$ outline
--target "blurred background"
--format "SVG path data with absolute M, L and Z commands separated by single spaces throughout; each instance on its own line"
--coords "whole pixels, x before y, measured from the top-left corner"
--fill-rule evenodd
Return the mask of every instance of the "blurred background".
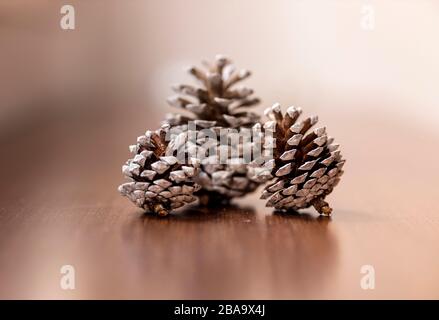
M 26 228 L 41 222 L 34 208 L 43 205 L 47 213 L 52 203 L 64 203 L 64 208 L 85 209 L 100 205 L 106 211 L 117 201 L 116 187 L 122 180 L 120 166 L 129 156 L 127 146 L 147 129 L 157 128 L 165 113 L 172 110 L 165 103 L 172 83 L 191 80 L 183 69 L 220 53 L 230 56 L 238 67 L 253 70 L 253 76 L 245 82 L 263 99 L 258 111 L 279 101 L 285 109 L 289 105 L 301 106 L 305 114 L 318 114 L 321 122 L 342 146 L 348 163 L 344 180 L 331 198 L 341 217 L 363 222 L 371 217 L 386 221 L 399 217 L 427 216 L 428 223 L 438 224 L 434 199 L 437 195 L 436 181 L 439 177 L 436 158 L 439 135 L 439 92 L 436 88 L 439 76 L 439 3 L 434 0 L 291 0 L 260 1 L 256 0 L 220 1 L 188 0 L 184 1 L 96 0 L 92 1 L 22 0 L 0 0 L 0 180 L 1 222 L 4 231 L 0 236 L 3 286 L 19 297 L 54 296 L 52 290 L 44 291 L 44 281 L 34 283 L 35 291 L 20 291 L 15 261 L 34 264 L 39 259 L 22 250 L 37 237 L 41 241 L 33 244 L 40 250 L 60 238 L 59 232 L 36 233 Z M 416 248 L 404 228 L 395 228 L 399 236 L 387 243 L 389 251 L 398 256 L 400 275 L 409 280 L 415 272 L 439 270 L 439 257 L 432 244 L 437 229 L 424 229 L 428 237 L 419 239 Z M 413 289 L 438 298 L 438 282 L 413 281 L 401 291 L 389 286 L 373 297 L 414 297 Z M 341 281 L 341 273 L 357 274 L 349 269 L 347 257 L 357 249 L 353 245 L 346 251 L 340 248 L 338 275 L 343 290 L 349 287 L 349 280 Z M 376 236 L 372 243 L 382 247 L 387 229 L 358 227 L 356 238 Z M 66 4 L 73 5 L 75 12 L 75 30 L 62 30 L 60 8 Z M 16 237 L 27 235 L 28 242 L 11 236 L 20 212 L 31 217 Z M 383 263 L 382 270 L 390 275 L 396 267 L 382 259 L 389 253 L 373 253 L 366 257 Z M 407 258 L 398 249 L 400 244 L 416 253 L 416 259 Z M 353 235 L 339 230 L 339 243 Z M 269 214 L 262 204 L 258 214 Z M 54 267 L 46 263 L 37 266 L 41 269 Z M 336 297 L 346 297 L 333 287 Z M 409 260 L 417 265 L 403 266 Z M 284 298 L 291 292 L 286 287 Z
M 364 113 L 379 112 L 378 117 L 388 116 L 409 119 L 428 128 L 435 124 L 439 114 L 436 107 L 438 96 L 435 88 L 439 67 L 437 59 L 439 48 L 435 36 L 439 27 L 437 2 L 426 0 L 401 0 L 273 1 L 269 5 L 263 1 L 239 1 L 220 3 L 209 1 L 114 1 L 2 1 L 0 5 L 1 48 L 0 119 L 2 128 L 21 125 L 37 116 L 42 118 L 44 114 L 81 113 L 84 119 L 94 112 L 107 112 L 112 108 L 126 109 L 135 105 L 139 116 L 159 119 L 166 110 L 165 98 L 170 92 L 170 84 L 187 78 L 182 68 L 197 63 L 203 58 L 212 58 L 217 53 L 223 53 L 233 58 L 239 66 L 253 70 L 255 74 L 249 82 L 263 99 L 263 106 L 271 105 L 276 100 L 286 105 L 295 104 L 303 106 L 307 111 L 325 115 L 338 111 L 345 113 Z M 63 4 L 72 4 L 76 10 L 76 30 L 62 30 L 59 25 L 61 17 L 60 9 Z M 375 19 L 370 30 L 361 26 L 370 9 Z

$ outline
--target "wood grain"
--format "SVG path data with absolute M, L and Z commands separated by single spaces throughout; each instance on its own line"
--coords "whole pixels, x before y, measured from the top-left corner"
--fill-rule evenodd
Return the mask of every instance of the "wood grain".
M 436 205 L 438 173 L 434 147 L 439 141 L 419 128 L 408 130 L 404 122 L 382 118 L 378 124 L 375 118 L 352 113 L 344 114 L 344 119 L 325 117 L 329 130 L 338 138 L 347 161 L 346 173 L 339 186 L 329 198 L 334 208 L 332 219 L 319 218 L 310 208 L 301 215 L 274 214 L 256 194 L 235 202 L 233 206 L 213 208 L 191 207 L 166 218 L 158 218 L 145 214 L 115 192 L 122 179 L 119 167 L 128 156 L 127 146 L 145 128 L 155 123 L 157 119 L 134 118 L 116 114 L 102 118 L 55 119 L 9 137 L 3 142 L 0 221 L 0 298 L 41 299 L 45 298 L 64 299 L 126 298 L 139 299 L 214 299 L 379 298 L 439 298 L 439 219 Z M 64 291 L 59 286 L 61 265 L 72 264 L 76 271 L 76 290 Z M 376 272 L 376 290 L 361 290 L 361 265 L 373 265 Z M 357 130 L 361 126 L 375 130 Z

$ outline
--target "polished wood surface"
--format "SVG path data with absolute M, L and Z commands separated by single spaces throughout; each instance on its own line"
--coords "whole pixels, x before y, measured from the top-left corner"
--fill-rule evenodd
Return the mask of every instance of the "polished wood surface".
M 322 119 L 340 143 L 347 162 L 344 176 L 339 186 L 329 198 L 334 208 L 333 218 L 319 218 L 311 208 L 298 215 L 273 213 L 256 194 L 240 200 L 228 207 L 209 208 L 191 207 L 165 218 L 160 218 L 145 214 L 116 192 L 117 185 L 123 181 L 120 166 L 128 156 L 127 145 L 147 127 L 158 121 L 155 116 L 133 119 L 134 110 L 113 116 L 98 114 L 80 118 L 57 118 L 28 129 L 20 134 L 12 134 L 3 142 L 0 220 L 0 298 L 41 299 L 45 298 L 66 299 L 124 298 L 141 299 L 228 299 L 365 298 L 439 298 L 439 220 L 436 202 L 439 173 L 433 149 L 439 142 L 435 136 L 396 119 L 357 115 L 353 112 L 334 116 L 324 115 Z M 60 289 L 60 268 L 64 265 L 75 266 L 76 290 Z M 373 265 L 376 273 L 375 290 L 363 290 L 360 286 L 362 265 Z

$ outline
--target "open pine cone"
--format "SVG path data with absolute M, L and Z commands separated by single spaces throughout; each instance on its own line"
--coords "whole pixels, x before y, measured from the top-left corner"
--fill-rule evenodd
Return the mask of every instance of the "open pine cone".
M 267 206 L 282 210 L 296 210 L 313 206 L 320 214 L 330 215 L 332 211 L 328 203 L 324 201 L 325 197 L 330 194 L 339 181 L 343 172 L 342 168 L 345 162 L 340 153 L 338 144 L 333 144 L 333 139 L 327 136 L 325 127 L 317 128 L 309 132 L 310 128 L 317 123 L 318 117 L 310 117 L 298 122 L 297 120 L 301 113 L 301 108 L 289 107 L 285 115 L 283 115 L 279 103 L 266 110 L 265 114 L 271 119 L 264 124 L 266 136 L 265 146 L 273 146 L 273 158 L 265 162 L 264 167 L 269 168 L 275 179 L 265 188 L 261 198 L 268 199 Z
M 196 193 L 200 200 L 201 204 L 207 204 L 211 202 L 219 203 L 235 197 L 240 197 L 255 190 L 260 184 L 267 181 L 267 177 L 271 178 L 270 172 L 251 161 L 251 156 L 257 153 L 258 150 L 262 150 L 262 133 L 260 124 L 256 124 L 253 128 L 242 128 L 238 130 L 230 131 L 230 129 L 218 127 L 201 128 L 197 126 L 193 127 L 187 125 L 183 125 L 172 127 L 171 131 L 173 135 L 171 135 L 172 146 L 176 155 L 182 147 L 188 152 L 190 157 L 196 158 L 200 160 L 201 166 L 198 174 L 195 178 L 196 182 L 203 186 L 203 189 Z M 187 138 L 187 142 L 177 138 L 177 136 L 183 136 Z M 241 139 L 237 143 L 232 142 L 226 143 L 227 139 L 234 141 Z
M 239 127 L 251 127 L 261 118 L 255 113 L 244 110 L 259 103 L 260 99 L 252 97 L 253 90 L 243 86 L 235 88 L 237 83 L 247 78 L 251 75 L 250 71 L 243 69 L 237 72 L 234 66 L 229 59 L 221 55 L 217 55 L 214 63 L 204 62 L 205 71 L 194 66 L 188 69 L 189 73 L 195 77 L 201 85 L 201 87 L 184 84 L 174 85 L 173 90 L 178 94 L 167 99 L 168 103 L 172 106 L 184 109 L 192 113 L 192 117 L 185 116 L 178 114 L 168 114 L 166 121 L 172 125 L 188 124 L 188 121 L 199 120 L 213 122 L 214 120 L 216 126 L 236 128 Z
M 132 181 L 120 185 L 118 189 L 121 194 L 127 197 L 138 206 L 162 216 L 167 215 L 172 209 L 176 209 L 197 199 L 192 194 L 199 190 L 200 186 L 194 182 L 193 178 L 196 176 L 199 165 L 198 161 L 191 159 L 189 160 L 190 164 L 183 164 L 169 151 L 167 135 L 169 132 L 169 125 L 164 125 L 162 128 L 154 132 L 148 131 L 143 135 L 138 137 L 136 145 L 130 146 L 130 151 L 135 154 L 134 158 L 128 160 L 122 168 L 124 175 Z
M 247 147 L 242 141 L 235 145 L 226 145 L 221 142 L 220 130 L 227 128 L 239 128 L 240 131 L 249 129 L 257 124 L 260 118 L 256 113 L 248 112 L 247 108 L 259 103 L 259 99 L 252 97 L 253 90 L 246 87 L 236 87 L 236 84 L 250 76 L 250 72 L 246 70 L 237 71 L 228 58 L 218 55 L 213 63 L 204 62 L 205 69 L 200 69 L 196 67 L 191 67 L 188 72 L 197 79 L 201 86 L 195 86 L 183 84 L 172 87 L 178 94 L 169 98 L 168 103 L 172 106 L 184 109 L 192 113 L 192 117 L 179 114 L 168 114 L 165 122 L 175 127 L 187 129 L 187 124 L 192 120 L 198 130 L 210 130 L 216 134 L 216 142 L 210 139 L 209 143 L 216 144 L 216 151 L 229 146 L 230 155 L 227 161 L 218 162 L 218 154 L 206 153 L 201 162 L 200 172 L 196 180 L 203 187 L 197 194 L 202 204 L 216 202 L 242 196 L 253 191 L 260 185 L 260 181 L 251 178 L 248 167 L 242 158 L 242 152 L 238 152 L 238 156 L 234 156 L 233 147 L 241 151 Z M 198 148 L 206 143 L 205 136 L 197 140 Z

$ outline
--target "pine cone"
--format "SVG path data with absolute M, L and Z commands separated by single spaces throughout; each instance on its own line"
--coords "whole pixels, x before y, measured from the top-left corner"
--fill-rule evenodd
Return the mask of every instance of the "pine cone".
M 260 99 L 252 97 L 253 90 L 246 87 L 239 87 L 234 89 L 235 84 L 247 78 L 252 74 L 249 71 L 244 69 L 236 73 L 235 68 L 229 59 L 221 55 L 217 55 L 214 63 L 204 62 L 206 70 L 204 70 L 194 67 L 189 68 L 189 73 L 199 80 L 201 87 L 195 87 L 191 85 L 182 84 L 173 86 L 173 89 L 178 95 L 168 98 L 168 103 L 172 106 L 184 109 L 190 111 L 194 117 L 188 117 L 177 114 L 168 114 L 167 122 L 173 125 L 187 124 L 188 121 L 194 120 L 215 121 L 215 126 L 236 128 L 239 127 L 252 127 L 260 118 L 257 114 L 243 110 L 258 103 Z
M 171 209 L 175 209 L 192 202 L 197 199 L 192 195 L 201 187 L 192 180 L 197 174 L 199 164 L 195 159 L 191 159 L 189 164 L 182 164 L 172 153 L 168 147 L 169 143 L 167 137 L 169 133 L 169 125 L 164 125 L 162 128 L 154 132 L 148 131 L 143 135 L 138 137 L 136 145 L 130 146 L 130 151 L 135 154 L 134 158 L 128 160 L 122 168 L 124 175 L 132 181 L 120 185 L 118 189 L 121 194 L 127 197 L 138 206 L 162 216 L 166 216 Z
M 254 174 L 250 172 L 251 168 L 243 160 L 241 151 L 247 148 L 246 142 L 254 145 L 254 141 L 244 142 L 240 141 L 235 145 L 224 145 L 221 141 L 220 130 L 227 128 L 239 128 L 240 131 L 249 130 L 258 123 L 260 116 L 244 109 L 259 103 L 259 99 L 252 97 L 253 90 L 245 87 L 234 88 L 235 84 L 250 76 L 250 72 L 246 70 L 236 71 L 230 60 L 218 54 L 213 64 L 204 61 L 206 71 L 193 66 L 189 71 L 200 83 L 200 88 L 189 85 L 177 85 L 172 88 L 179 94 L 168 99 L 170 105 L 190 111 L 194 115 L 190 117 L 177 114 L 169 114 L 164 122 L 187 131 L 187 124 L 192 120 L 198 130 L 211 130 L 217 137 L 216 141 L 206 140 L 205 132 L 197 140 L 197 147 L 205 146 L 206 142 L 215 146 L 217 151 L 228 146 L 230 155 L 227 161 L 220 161 L 218 152 L 202 154 L 207 158 L 201 159 L 201 169 L 196 181 L 202 186 L 202 190 L 197 193 L 202 204 L 216 202 L 242 196 L 255 190 L 261 183 L 258 179 L 250 179 Z M 238 150 L 238 157 L 233 151 L 233 147 Z
M 197 194 L 201 204 L 221 203 L 235 197 L 240 197 L 255 190 L 260 184 L 268 180 L 262 177 L 271 177 L 267 169 L 262 169 L 254 163 L 251 163 L 251 158 L 257 151 L 262 149 L 262 133 L 260 124 L 256 124 L 253 128 L 242 128 L 239 130 L 227 128 L 217 127 L 213 126 L 209 128 L 201 128 L 196 125 L 194 129 L 189 125 L 183 125 L 172 127 L 171 132 L 174 132 L 174 136 L 171 136 L 176 155 L 182 146 L 184 141 L 178 142 L 175 135 L 184 135 L 189 138 L 184 144 L 184 146 L 191 157 L 199 159 L 201 164 L 199 174 L 195 177 L 195 181 L 203 187 Z M 227 143 L 228 139 L 240 139 L 240 143 Z
M 271 169 L 271 173 L 276 178 L 264 190 L 261 199 L 268 199 L 267 206 L 282 210 L 296 210 L 313 206 L 320 214 L 330 215 L 332 211 L 328 203 L 324 201 L 325 197 L 332 192 L 333 188 L 337 185 L 343 172 L 342 168 L 345 162 L 340 153 L 338 144 L 333 144 L 333 139 L 327 136 L 325 127 L 317 128 L 308 133 L 309 129 L 318 122 L 318 117 L 310 117 L 300 122 L 296 122 L 302 112 L 300 108 L 290 107 L 283 117 L 279 103 L 266 110 L 265 114 L 271 119 L 264 124 L 266 146 L 274 145 L 273 159 L 265 161 L 264 167 Z M 272 142 L 268 136 L 272 135 Z

